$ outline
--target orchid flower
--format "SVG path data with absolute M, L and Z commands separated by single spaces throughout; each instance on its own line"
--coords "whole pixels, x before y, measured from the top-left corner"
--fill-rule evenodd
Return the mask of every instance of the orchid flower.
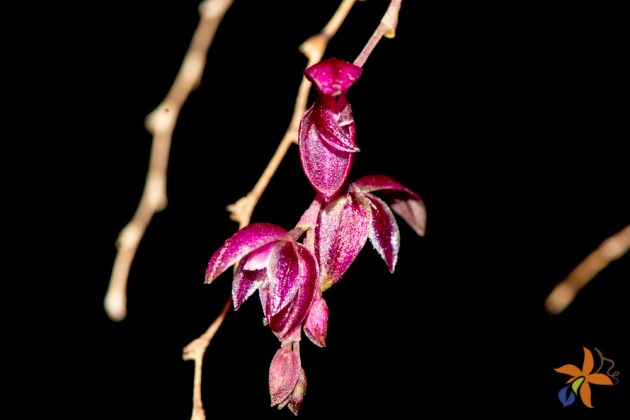
M 359 151 L 355 143 L 356 130 L 351 107 L 346 97 L 347 91 L 360 76 L 362 68 L 333 57 L 308 68 L 304 74 L 315 86 L 319 97 L 302 118 L 299 130 L 299 149 L 303 170 L 318 195 L 293 230 L 289 231 L 273 224 L 259 223 L 248 225 L 226 240 L 210 259 L 206 273 L 206 283 L 210 283 L 231 266 L 235 265 L 232 293 L 235 311 L 258 289 L 266 323 L 282 343 L 272 360 L 269 372 L 269 388 L 272 406 L 287 407 L 295 414 L 299 411 L 306 389 L 306 376 L 301 364 L 299 349 L 302 327 L 306 336 L 317 346 L 325 347 L 329 314 L 323 292 L 341 279 L 369 238 L 391 272 L 395 269 L 400 243 L 399 230 L 393 212 L 403 218 L 419 236 L 425 235 L 426 211 L 422 200 L 418 195 L 390 177 L 382 175 L 366 176 L 351 184 L 346 184 L 355 153 Z M 304 243 L 297 242 L 306 231 Z
M 301 360 L 299 350 L 299 342 L 293 342 L 282 345 L 273 358 L 270 366 L 269 377 L 269 386 L 271 402 L 272 406 L 278 405 L 278 409 L 288 406 L 292 413 L 297 415 L 302 403 L 306 390 L 307 383 L 305 372 L 301 365 Z
M 349 185 L 346 193 L 338 196 L 321 209 L 314 235 L 314 249 L 320 269 L 320 287 L 322 292 L 339 281 L 352 263 L 369 238 L 374 247 L 384 260 L 391 272 L 395 270 L 400 242 L 399 230 L 392 211 L 402 217 L 420 237 L 424 235 L 426 223 L 426 210 L 422 200 L 418 195 L 390 177 L 383 175 L 373 175 L 364 177 Z M 375 191 L 383 195 L 382 199 L 373 194 Z M 390 203 L 389 207 L 383 199 Z
M 235 310 L 258 289 L 266 322 L 281 342 L 299 340 L 300 328 L 306 318 L 317 288 L 318 268 L 313 254 L 302 244 L 296 242 L 304 229 L 297 228 L 289 232 L 278 226 L 266 223 L 256 223 L 244 227 L 227 240 L 211 257 L 206 273 L 206 283 L 210 283 L 232 265 L 237 264 L 233 279 L 232 292 Z
M 328 201 L 341 189 L 347 180 L 353 160 L 353 154 L 360 150 L 355 144 L 356 131 L 351 107 L 346 97 L 347 91 L 360 76 L 362 69 L 354 64 L 334 58 L 330 58 L 314 65 L 305 70 L 305 76 L 314 84 L 318 97 L 312 107 L 303 114 L 299 130 L 299 150 L 303 169 L 312 187 Z

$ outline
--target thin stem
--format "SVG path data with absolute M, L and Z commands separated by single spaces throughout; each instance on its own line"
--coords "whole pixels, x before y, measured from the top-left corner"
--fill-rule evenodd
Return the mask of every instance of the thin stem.
M 173 133 L 181 108 L 191 92 L 198 86 L 205 66 L 208 48 L 211 44 L 219 24 L 233 0 L 206 0 L 200 4 L 201 18 L 175 80 L 164 100 L 147 117 L 145 121 L 146 128 L 153 136 L 151 156 L 144 190 L 137 209 L 131 220 L 121 231 L 117 240 L 117 252 L 107 293 L 104 302 L 105 309 L 109 317 L 115 321 L 121 321 L 126 317 L 127 285 L 130 268 L 141 240 L 154 214 L 164 209 L 167 203 L 166 185 L 168 162 Z
M 545 301 L 545 307 L 547 311 L 553 314 L 559 314 L 573 301 L 579 291 L 591 281 L 596 275 L 613 261 L 624 255 L 630 248 L 630 224 L 619 232 L 607 239 L 596 249 L 590 254 L 563 280 L 555 287 Z
M 205 332 L 201 336 L 194 340 L 185 347 L 183 351 L 183 360 L 193 360 L 195 364 L 193 390 L 193 407 L 192 420 L 205 420 L 205 413 L 202 400 L 201 387 L 203 359 L 206 350 L 212 339 L 222 324 L 228 312 L 232 305 L 232 301 L 230 297 L 225 304 L 221 312 Z
M 399 12 L 401 6 L 402 0 L 391 0 L 391 1 L 380 23 L 375 31 L 364 47 L 359 56 L 355 59 L 354 64 L 360 67 L 362 67 L 372 52 L 383 36 L 390 38 L 394 38 L 397 25 Z
M 299 123 L 302 115 L 305 111 L 310 87 L 310 83 L 304 76 L 299 87 L 292 117 L 289 126 L 272 158 L 252 190 L 245 196 L 227 207 L 231 219 L 237 221 L 240 229 L 249 224 L 254 208 L 286 154 L 291 144 L 297 143 Z M 195 367 L 193 389 L 193 407 L 192 420 L 206 420 L 205 413 L 201 396 L 202 368 L 203 357 L 211 339 L 221 325 L 232 302 L 231 296 L 227 301 L 222 312 L 203 335 L 191 342 L 184 350 L 184 360 L 195 360 Z M 321 60 L 329 41 L 335 34 L 356 0 L 343 0 L 330 21 L 319 34 L 312 36 L 303 43 L 299 49 L 308 59 L 307 68 Z
M 329 39 L 333 37 L 336 33 L 346 18 L 349 12 L 354 4 L 356 0 L 343 0 L 334 14 L 329 21 L 322 30 L 320 33 Z

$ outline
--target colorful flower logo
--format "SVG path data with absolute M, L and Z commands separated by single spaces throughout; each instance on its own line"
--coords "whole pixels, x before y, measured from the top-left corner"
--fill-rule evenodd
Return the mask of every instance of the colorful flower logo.
M 614 366 L 614 362 L 611 359 L 605 358 L 599 350 L 595 348 L 600 358 L 600 367 L 593 373 L 594 363 L 593 353 L 587 348 L 583 346 L 584 354 L 584 360 L 581 369 L 572 364 L 567 364 L 555 369 L 556 372 L 571 376 L 566 383 L 568 384 L 559 391 L 558 398 L 564 407 L 571 405 L 577 400 L 576 396 L 579 395 L 584 405 L 590 408 L 593 408 L 591 401 L 591 389 L 590 385 L 606 385 L 611 386 L 618 382 L 617 376 L 620 375 L 618 371 L 610 373 Z M 604 365 L 604 361 L 608 361 L 613 365 L 607 370 L 607 374 L 599 373 Z

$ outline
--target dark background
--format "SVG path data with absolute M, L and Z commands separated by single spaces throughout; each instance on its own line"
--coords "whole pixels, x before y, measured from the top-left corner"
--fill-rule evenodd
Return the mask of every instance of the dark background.
M 368 415 L 442 417 L 453 413 L 513 415 L 527 413 L 555 417 L 609 417 L 628 411 L 628 355 L 627 340 L 629 255 L 604 270 L 560 317 L 546 315 L 542 305 L 551 288 L 606 238 L 630 223 L 627 144 L 627 65 L 622 61 L 620 11 L 570 8 L 427 6 L 424 2 L 404 1 L 396 38 L 379 44 L 350 93 L 362 152 L 356 157 L 351 179 L 373 173 L 387 173 L 421 194 L 428 208 L 427 236 L 419 239 L 401 220 L 402 247 L 393 276 L 368 244 L 341 283 L 326 293 L 330 314 L 328 348 L 321 350 L 304 340 L 302 358 L 310 384 L 300 415 L 302 419 Z M 176 74 L 198 20 L 197 2 L 109 2 L 88 6 L 83 16 L 60 26 L 65 52 L 50 67 L 69 65 L 59 93 L 71 92 L 71 108 L 62 107 L 62 136 L 77 141 L 63 143 L 66 156 L 57 170 L 67 176 L 54 203 L 63 209 L 61 239 L 80 246 L 57 262 L 63 269 L 64 311 L 47 313 L 42 327 L 59 337 L 44 343 L 54 373 L 41 375 L 43 394 L 51 397 L 50 411 L 71 418 L 189 418 L 194 363 L 181 361 L 182 347 L 202 333 L 217 315 L 231 288 L 228 274 L 210 286 L 202 284 L 207 259 L 237 227 L 223 209 L 251 190 L 287 127 L 305 60 L 296 47 L 321 28 L 336 9 L 336 1 L 249 2 L 237 0 L 218 30 L 202 83 L 185 105 L 175 130 L 168 175 L 169 206 L 155 217 L 140 246 L 130 273 L 128 319 L 113 324 L 101 309 L 114 257 L 116 235 L 132 216 L 143 189 L 151 141 L 143 126 L 144 117 L 162 100 Z M 205 355 L 203 392 L 208 418 L 292 418 L 292 413 L 269 408 L 267 373 L 278 340 L 263 326 L 257 297 L 229 316 Z M 315 195 L 302 174 L 296 147 L 292 148 L 257 206 L 252 219 L 292 227 Z M 622 383 L 612 388 L 593 386 L 594 411 L 578 403 L 563 409 L 555 396 L 567 378 L 551 369 L 567 363 L 582 365 L 582 346 L 596 347 L 617 363 Z M 376 26 L 388 2 L 372 0 L 356 4 L 325 55 L 353 61 Z

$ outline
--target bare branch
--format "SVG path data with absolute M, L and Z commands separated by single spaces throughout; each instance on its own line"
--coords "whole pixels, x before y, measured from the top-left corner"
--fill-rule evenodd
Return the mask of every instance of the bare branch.
M 104 302 L 107 314 L 113 321 L 121 321 L 126 317 L 127 285 L 130 268 L 140 242 L 154 214 L 164 209 L 167 204 L 166 183 L 168 162 L 173 133 L 181 108 L 191 92 L 198 86 L 202 76 L 206 61 L 207 52 L 222 18 L 234 0 L 204 0 L 199 7 L 201 18 L 175 80 L 164 100 L 147 117 L 145 121 L 146 128 L 153 136 L 151 155 L 144 191 L 137 209 L 132 219 L 121 231 L 117 240 L 117 254 L 115 259 L 109 286 Z
M 595 250 L 590 254 L 563 280 L 555 287 L 545 301 L 545 309 L 552 314 L 559 314 L 573 301 L 579 291 L 591 281 L 596 275 L 613 261 L 624 255 L 630 248 L 630 224 L 619 232 L 607 239 Z

